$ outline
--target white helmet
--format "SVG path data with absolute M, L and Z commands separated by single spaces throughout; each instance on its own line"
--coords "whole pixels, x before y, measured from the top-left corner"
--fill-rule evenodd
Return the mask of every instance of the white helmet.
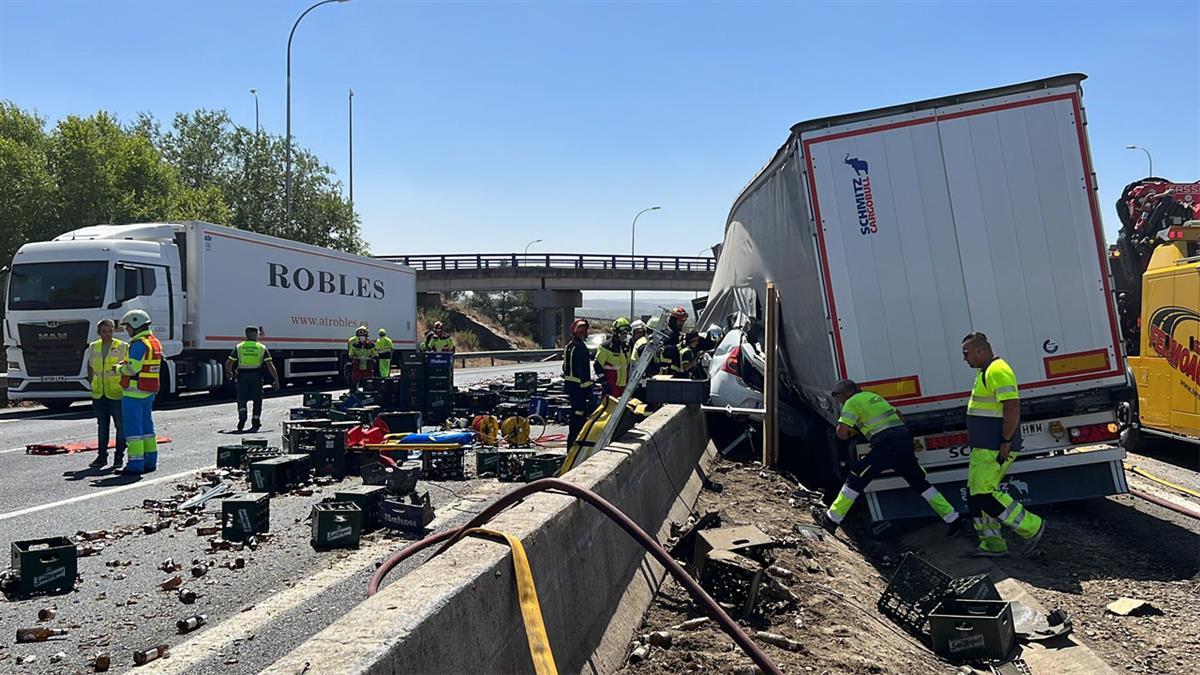
M 631 327 L 632 331 L 636 331 L 640 330 L 645 331 L 646 327 L 645 322 L 639 319 L 633 322 Z
M 127 325 L 135 329 L 140 329 L 151 324 L 151 319 L 147 312 L 143 310 L 135 309 L 127 312 L 122 318 L 120 322 L 121 325 Z

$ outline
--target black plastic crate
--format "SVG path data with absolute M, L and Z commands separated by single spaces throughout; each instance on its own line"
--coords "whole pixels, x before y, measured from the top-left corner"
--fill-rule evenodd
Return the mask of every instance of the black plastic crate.
M 419 432 L 422 424 L 422 416 L 420 411 L 396 411 L 394 412 L 381 412 L 378 416 L 387 426 L 390 433 L 414 433 Z
M 304 392 L 302 402 L 305 407 L 317 409 L 328 409 L 332 407 L 332 394 L 321 392 Z
M 365 393 L 372 392 L 377 392 L 381 391 L 381 386 L 382 378 L 371 377 L 369 378 L 365 378 L 359 381 L 358 385 L 361 391 Z
M 378 486 L 384 487 L 389 494 L 402 495 L 413 491 L 422 473 L 422 464 L 416 461 L 405 461 L 398 468 L 386 467 L 382 462 L 375 462 L 361 466 L 361 474 L 365 485 Z
M 241 493 L 222 501 L 222 538 L 228 541 L 243 541 L 256 534 L 269 532 L 270 520 L 270 501 L 268 493 Z
M 941 601 L 928 618 L 934 652 L 944 657 L 963 660 L 972 659 L 1006 659 L 1015 644 L 1015 629 L 1010 603 L 1003 601 L 981 600 L 952 600 Z
M 308 455 L 288 454 L 252 463 L 249 469 L 249 478 L 252 491 L 257 492 L 276 493 L 293 489 L 299 486 L 309 478 L 309 460 Z
M 465 449 L 460 448 L 435 448 L 422 450 L 422 474 L 426 480 L 462 480 L 466 479 L 465 470 Z
M 325 427 L 306 425 L 293 425 L 288 427 L 286 433 L 285 449 L 288 453 L 297 454 L 306 452 L 300 448 L 310 448 L 315 445 L 315 438 L 317 434 L 326 429 Z
M 386 495 L 386 488 L 382 485 L 368 485 L 364 484 L 336 491 L 334 497 L 336 502 L 351 502 L 358 505 L 363 514 L 363 521 L 362 526 L 365 532 L 379 527 L 379 516 L 381 504 Z
M 914 634 L 929 639 L 925 629 L 929 615 L 946 596 L 951 577 L 915 554 L 907 552 L 877 604 L 879 611 L 899 625 Z
M 217 468 L 231 468 L 238 469 L 242 468 L 248 447 L 243 445 L 226 445 L 218 446 L 216 464 Z
M 346 439 L 344 432 L 331 429 L 323 429 L 316 432 L 313 436 L 313 451 L 311 455 L 311 467 L 316 475 L 330 476 L 340 480 L 347 474 L 347 455 L 345 443 Z
M 425 352 L 425 364 L 427 368 L 453 368 L 453 362 L 454 354 L 449 352 Z
M 526 483 L 543 478 L 556 476 L 565 460 L 565 455 L 546 453 L 541 453 L 528 458 L 524 461 L 523 478 Z
M 514 374 L 514 387 L 520 390 L 529 391 L 536 390 L 539 382 L 539 374 L 535 371 L 522 371 Z
M 329 410 L 309 407 L 304 407 L 294 407 L 289 409 L 289 420 L 304 420 L 323 417 Z
M 275 447 L 266 447 L 252 446 L 247 448 L 242 458 L 241 468 L 246 469 L 252 464 L 256 462 L 274 458 L 281 456 L 283 453 L 282 449 Z
M 417 533 L 422 533 L 434 518 L 434 510 L 427 492 L 420 494 L 412 491 L 406 498 L 400 499 L 384 498 L 381 503 L 380 512 L 380 524 L 386 527 Z
M 254 447 L 260 447 L 264 448 L 269 446 L 269 440 L 262 438 L 244 438 L 241 443 L 245 446 Z
M 416 350 L 404 350 L 399 352 L 400 354 L 399 363 L 404 366 L 417 365 L 424 365 L 424 353 Z
M 499 452 L 499 457 L 497 461 L 497 479 L 502 482 L 523 482 L 525 474 L 525 461 L 537 454 L 532 450 L 504 450 Z
M 17 578 L 16 589 L 20 596 L 67 593 L 73 590 L 76 581 L 78 552 L 74 543 L 65 537 L 51 537 L 39 539 L 13 542 L 11 546 L 11 566 Z
M 358 548 L 363 528 L 364 513 L 356 503 L 347 501 L 333 501 L 315 504 L 312 509 L 312 534 L 311 543 L 314 549 L 349 548 Z
M 476 452 L 476 477 L 481 477 L 494 476 L 497 474 L 501 450 L 479 448 Z

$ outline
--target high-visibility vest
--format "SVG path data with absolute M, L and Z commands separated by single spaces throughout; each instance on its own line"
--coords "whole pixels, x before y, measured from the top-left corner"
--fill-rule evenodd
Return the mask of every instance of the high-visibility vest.
M 122 398 L 123 390 L 121 379 L 116 370 L 117 364 L 127 358 L 128 344 L 114 337 L 110 342 L 109 350 L 107 356 L 103 354 L 102 340 L 97 340 L 89 344 L 89 363 L 93 376 L 91 384 L 92 398 L 97 399 L 106 398 L 114 401 Z
M 998 451 L 1005 440 L 1003 436 L 1003 402 L 1019 399 L 1018 383 L 1015 374 L 1010 366 L 1003 359 L 995 358 L 977 373 L 968 404 L 966 419 L 969 445 L 974 449 L 982 449 Z M 1012 450 L 1019 450 L 1021 443 L 1019 425 L 1012 438 L 1007 440 L 1013 444 Z
M 239 343 L 235 348 L 237 355 L 237 363 L 239 371 L 246 372 L 257 370 L 261 368 L 267 358 L 268 351 L 264 344 L 257 341 L 248 340 Z
M 865 437 L 870 440 L 886 429 L 903 427 L 904 425 L 896 409 L 888 401 L 878 394 L 866 391 L 861 391 L 848 398 L 843 407 L 838 422 L 842 424 L 860 429 Z
M 118 367 L 124 396 L 134 398 L 145 398 L 160 391 L 160 374 L 162 359 L 162 347 L 155 335 L 147 328 L 133 338 L 129 346 L 127 359 Z
M 436 335 L 428 340 L 428 351 L 437 352 L 454 352 L 454 343 L 453 338 L 448 335 L 444 337 L 438 337 Z
M 379 358 L 391 358 L 394 344 L 390 338 L 386 336 L 380 336 L 376 342 L 376 350 Z
M 367 341 L 363 347 L 356 341 L 349 346 L 349 355 L 352 360 L 356 362 L 356 367 L 360 370 L 370 370 L 369 360 L 375 356 L 375 347 L 374 343 Z
M 629 357 L 627 353 L 618 347 L 617 351 L 611 351 L 607 345 L 600 345 L 597 349 L 595 361 L 603 370 L 610 389 L 617 391 L 621 390 L 627 385 L 629 366 Z

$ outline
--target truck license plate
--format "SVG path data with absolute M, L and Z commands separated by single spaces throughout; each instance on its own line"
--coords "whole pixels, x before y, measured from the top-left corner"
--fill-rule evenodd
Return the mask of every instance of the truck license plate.
M 938 450 L 968 445 L 968 436 L 966 431 L 962 431 L 933 435 L 924 437 L 924 444 L 925 450 Z

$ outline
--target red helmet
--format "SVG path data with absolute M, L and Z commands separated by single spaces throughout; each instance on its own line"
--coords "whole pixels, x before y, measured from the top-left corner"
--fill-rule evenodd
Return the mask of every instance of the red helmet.
M 689 315 L 685 309 L 681 306 L 675 308 L 670 311 L 670 316 L 680 321 L 686 321 Z
M 573 336 L 585 337 L 590 325 L 586 319 L 579 318 L 574 320 L 571 325 L 570 331 Z

